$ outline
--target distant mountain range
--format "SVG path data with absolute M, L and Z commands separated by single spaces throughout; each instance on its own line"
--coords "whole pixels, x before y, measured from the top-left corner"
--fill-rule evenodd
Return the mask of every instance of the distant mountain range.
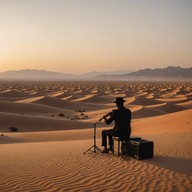
M 157 78 L 185 78 L 192 79 L 192 67 L 188 68 L 174 67 L 170 66 L 166 68 L 146 69 L 141 69 L 137 71 L 124 70 L 110 71 L 93 72 L 77 75 L 79 74 L 61 73 L 43 70 L 32 70 L 28 69 L 16 71 L 14 70 L 0 73 L 0 79 L 3 80 L 92 80 L 90 79 L 97 80 L 117 80 L 115 79 L 122 80 L 128 80 L 132 79 L 132 80 L 140 78 L 145 78 L 146 80 L 152 78 L 152 79 Z
M 171 77 L 178 78 L 176 77 L 183 78 L 190 78 L 188 77 L 192 78 L 192 66 L 191 68 L 187 68 L 175 67 L 170 66 L 166 68 L 162 68 L 150 69 L 151 68 L 146 69 L 142 69 L 132 73 L 128 74 L 128 76 L 133 76 L 137 77 L 135 76 L 152 77 Z
M 97 77 L 102 76 L 113 75 L 111 76 L 115 75 L 118 75 L 129 74 L 135 71 L 131 70 L 117 70 L 115 71 L 95 71 L 87 73 L 81 75 L 79 76 L 88 77 Z
M 71 74 L 67 74 L 55 72 L 43 70 L 36 70 L 27 69 L 23 70 L 17 70 L 19 71 L 13 70 L 0 73 L 0 79 L 22 79 L 20 80 L 27 79 L 25 80 L 29 79 L 31 80 L 35 79 L 40 80 L 40 79 L 44 80 L 53 79 L 69 79 L 67 78 L 74 76 Z
M 153 79 L 155 78 L 160 79 L 164 78 L 169 79 L 176 79 L 183 78 L 192 79 L 192 67 L 188 68 L 185 68 L 177 67 L 170 66 L 166 68 L 158 68 L 152 69 L 148 68 L 146 69 L 141 69 L 137 71 L 129 73 L 130 74 L 112 75 L 105 75 L 105 78 L 110 78 L 127 79 L 133 79 L 140 78 L 147 79 L 145 78 Z
M 42 70 L 36 70 L 27 69 L 23 70 L 17 70 L 19 71 L 13 70 L 0 73 L 0 79 L 9 80 L 9 79 L 24 80 L 67 80 L 86 79 L 92 79 L 97 78 L 103 75 L 120 75 L 125 73 L 127 74 L 134 71 L 129 70 L 125 70 L 109 71 L 103 71 L 97 72 L 97 71 L 81 74 L 63 73 L 54 72 L 50 71 Z

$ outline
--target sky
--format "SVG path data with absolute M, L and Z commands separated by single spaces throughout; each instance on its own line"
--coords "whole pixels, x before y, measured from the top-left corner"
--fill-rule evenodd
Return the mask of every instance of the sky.
M 170 66 L 192 67 L 192 0 L 0 0 L 0 72 L 9 70 L 36 69 L 60 72 L 81 73 L 94 71 L 133 70 L 148 68 L 162 68 Z

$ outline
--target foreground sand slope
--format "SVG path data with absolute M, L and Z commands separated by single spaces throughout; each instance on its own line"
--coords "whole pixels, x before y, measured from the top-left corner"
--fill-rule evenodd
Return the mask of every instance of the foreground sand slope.
M 0 162 L 0 191 L 4 192 L 41 191 L 68 191 L 75 192 L 94 191 L 98 192 L 107 191 L 111 192 L 132 191 L 152 191 L 191 191 L 192 185 L 191 165 L 192 157 L 190 147 L 192 144 L 191 138 L 187 133 L 181 134 L 166 135 L 146 137 L 155 140 L 155 155 L 153 159 L 139 161 L 132 159 L 125 160 L 114 155 L 105 155 L 95 154 L 90 152 L 85 155 L 81 154 L 92 145 L 92 141 L 87 140 L 75 141 L 54 142 L 14 144 L 1 145 L 0 151 L 1 155 Z

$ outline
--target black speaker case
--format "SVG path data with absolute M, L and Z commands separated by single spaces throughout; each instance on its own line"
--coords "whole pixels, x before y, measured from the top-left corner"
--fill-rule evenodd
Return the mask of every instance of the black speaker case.
M 127 149 L 127 155 L 137 159 L 139 160 L 151 158 L 153 157 L 154 146 L 154 142 L 152 141 L 142 140 L 139 140 L 135 141 L 129 141 L 127 147 L 126 145 Z

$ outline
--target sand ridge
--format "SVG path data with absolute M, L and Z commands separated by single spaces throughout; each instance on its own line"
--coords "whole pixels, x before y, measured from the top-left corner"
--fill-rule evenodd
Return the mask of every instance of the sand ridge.
M 189 82 L 185 83 L 171 83 L 151 82 L 147 83 L 127 82 L 56 82 L 32 82 L 8 83 L 4 82 L 1 87 L 0 100 L 3 109 L 1 112 L 20 114 L 19 106 L 14 105 L 17 109 L 13 110 L 14 107 L 13 102 L 20 103 L 21 110 L 24 115 L 29 115 L 29 111 L 22 109 L 29 107 L 22 104 L 26 103 L 30 104 L 31 114 L 33 117 L 41 115 L 52 118 L 59 115 L 59 113 L 65 113 L 63 119 L 68 120 L 74 120 L 77 122 L 83 120 L 92 122 L 103 115 L 105 111 L 110 110 L 116 107 L 113 102 L 116 96 L 123 96 L 126 100 L 125 105 L 132 110 L 133 115 L 133 119 L 138 118 L 143 118 L 162 115 L 183 110 L 190 109 L 191 107 L 191 85 Z M 50 108 L 48 114 L 46 108 Z M 7 105 L 3 107 L 3 102 Z M 0 127 L 5 127 L 4 125 L 0 125 Z M 43 105 L 45 110 L 42 111 Z M 51 115 L 51 108 L 53 112 Z M 37 112 L 38 110 L 42 112 Z
M 16 116 L 20 119 L 24 118 L 24 119 L 28 118 L 28 123 L 21 126 L 24 127 L 26 132 L 30 126 L 30 131 L 32 131 L 32 126 L 33 122 L 38 128 L 34 128 L 35 131 L 45 130 L 41 124 L 45 119 L 49 122 L 54 122 L 58 121 L 60 126 L 56 126 L 52 128 L 48 125 L 51 131 L 52 129 L 61 130 L 61 127 L 66 127 L 65 124 L 80 124 L 84 121 L 85 128 L 89 128 L 91 122 L 92 124 L 99 119 L 105 114 L 116 108 L 115 104 L 113 102 L 116 96 L 124 96 L 126 101 L 124 105 L 132 110 L 132 118 L 135 119 L 146 118 L 163 115 L 180 111 L 186 110 L 191 108 L 191 84 L 188 82 L 184 83 L 146 82 L 147 83 L 135 82 L 28 82 L 8 83 L 4 82 L 1 87 L 1 94 L 0 101 L 1 113 L 5 112 L 6 114 L 1 114 L 0 119 L 5 118 L 10 119 Z M 12 124 L 8 121 L 2 120 L 5 124 L 1 123 L 0 128 L 3 131 L 9 131 L 9 126 L 14 126 L 20 128 L 21 123 L 12 120 Z M 64 124 L 61 126 L 60 122 Z

